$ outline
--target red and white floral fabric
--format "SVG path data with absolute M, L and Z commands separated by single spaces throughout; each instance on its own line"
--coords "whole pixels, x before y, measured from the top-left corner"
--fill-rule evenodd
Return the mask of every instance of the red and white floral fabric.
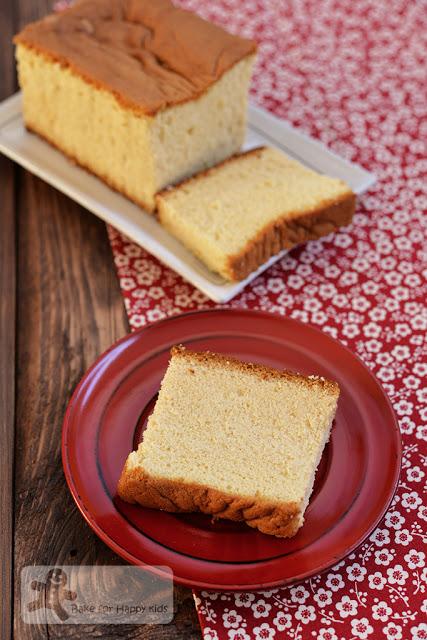
M 414 0 L 357 0 L 291 0 L 284 2 L 269 0 L 182 0 L 180 4 L 259 42 L 259 58 L 252 86 L 252 100 L 327 144 L 331 149 L 377 173 L 378 184 L 360 199 L 352 227 L 295 250 L 246 288 L 229 306 L 263 309 L 314 324 L 353 349 L 376 374 L 394 404 L 402 432 L 404 457 L 399 489 L 388 514 L 368 540 L 354 553 L 325 574 L 295 586 L 256 593 L 195 593 L 195 599 L 205 640 L 276 640 L 282 638 L 332 640 L 427 640 L 427 609 L 425 553 L 427 510 L 425 505 L 427 420 L 426 303 L 426 184 L 427 162 L 423 143 L 427 138 L 425 67 L 427 51 L 427 15 L 425 2 Z M 131 327 L 137 328 L 175 313 L 214 306 L 204 295 L 110 227 L 110 238 Z

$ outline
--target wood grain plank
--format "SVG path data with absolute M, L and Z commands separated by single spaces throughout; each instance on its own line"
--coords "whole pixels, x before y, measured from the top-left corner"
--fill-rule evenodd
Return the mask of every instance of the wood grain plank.
M 0 340 L 0 476 L 1 490 L 0 515 L 0 637 L 5 640 L 9 640 L 12 634 L 13 590 L 13 480 L 15 388 L 15 326 L 16 304 L 16 228 L 14 211 L 16 170 L 13 163 L 0 156 Z M 7 97 L 15 90 L 13 51 L 11 46 L 1 46 L 0 51 L 0 99 Z M 10 42 L 15 26 L 14 0 L 4 0 L 0 5 L 0 40 L 1 44 Z
M 16 300 L 15 277 L 16 271 L 14 201 L 14 166 L 4 158 L 0 158 L 0 174 L 2 178 L 0 182 L 0 331 L 0 480 L 1 487 L 0 518 L 0 580 L 1 608 L 0 638 L 7 640 L 11 637 L 12 621 L 13 523 L 13 471 L 14 449 L 15 369 L 15 318 Z

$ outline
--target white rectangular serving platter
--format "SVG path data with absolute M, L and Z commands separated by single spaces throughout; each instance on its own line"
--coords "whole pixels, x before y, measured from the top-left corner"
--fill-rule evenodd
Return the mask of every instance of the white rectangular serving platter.
M 22 116 L 21 95 L 18 93 L 0 103 L 0 151 L 113 226 L 190 282 L 212 300 L 221 303 L 227 302 L 243 290 L 247 284 L 281 257 L 285 252 L 273 257 L 245 280 L 237 283 L 229 283 L 219 276 L 211 272 L 180 243 L 163 229 L 155 218 L 127 199 L 111 189 L 100 180 L 74 164 L 51 146 L 25 129 Z M 356 194 L 361 194 L 375 183 L 375 175 L 331 152 L 319 142 L 298 131 L 289 124 L 251 104 L 248 115 L 248 130 L 244 150 L 261 145 L 274 146 L 316 171 L 345 180 Z

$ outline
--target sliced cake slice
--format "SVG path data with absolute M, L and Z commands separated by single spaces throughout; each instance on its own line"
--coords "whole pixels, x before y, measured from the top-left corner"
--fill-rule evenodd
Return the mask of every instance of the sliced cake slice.
M 160 223 L 175 236 L 212 270 L 231 281 L 242 280 L 278 252 L 300 243 L 326 235 L 351 221 L 355 206 L 355 196 L 347 184 L 340 180 L 316 173 L 276 149 L 263 147 L 236 155 L 218 165 L 158 194 L 156 199 Z
M 172 512 L 200 511 L 215 517 L 243 521 L 265 533 L 283 537 L 292 537 L 303 524 L 304 514 L 312 491 L 316 469 L 329 436 L 337 405 L 339 390 L 338 384 L 319 377 L 308 377 L 255 364 L 244 363 L 227 356 L 206 352 L 194 352 L 175 346 L 153 413 L 149 419 L 142 443 L 128 457 L 118 485 L 118 494 L 125 501 Z

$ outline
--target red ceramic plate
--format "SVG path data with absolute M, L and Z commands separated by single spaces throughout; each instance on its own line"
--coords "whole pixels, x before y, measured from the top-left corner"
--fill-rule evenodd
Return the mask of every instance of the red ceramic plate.
M 103 541 L 128 562 L 138 565 L 165 565 L 171 567 L 177 582 L 190 586 L 221 590 L 250 590 L 294 582 L 329 568 L 356 548 L 380 521 L 394 494 L 400 469 L 401 445 L 398 427 L 391 406 L 378 382 L 360 360 L 344 347 L 318 330 L 293 320 L 260 312 L 218 309 L 181 315 L 158 323 L 126 336 L 100 357 L 87 373 L 74 393 L 65 417 L 63 432 L 63 462 L 66 478 L 74 498 L 85 519 Z M 224 521 L 213 522 L 202 514 L 171 514 L 123 503 L 116 495 L 116 485 L 127 455 L 138 444 L 167 366 L 171 345 L 182 343 L 193 349 L 223 352 L 245 360 L 309 374 L 319 374 L 337 381 L 341 388 L 338 411 L 330 442 L 325 451 L 317 473 L 315 487 L 307 512 L 304 526 L 294 538 L 286 540 L 262 534 L 242 524 Z

